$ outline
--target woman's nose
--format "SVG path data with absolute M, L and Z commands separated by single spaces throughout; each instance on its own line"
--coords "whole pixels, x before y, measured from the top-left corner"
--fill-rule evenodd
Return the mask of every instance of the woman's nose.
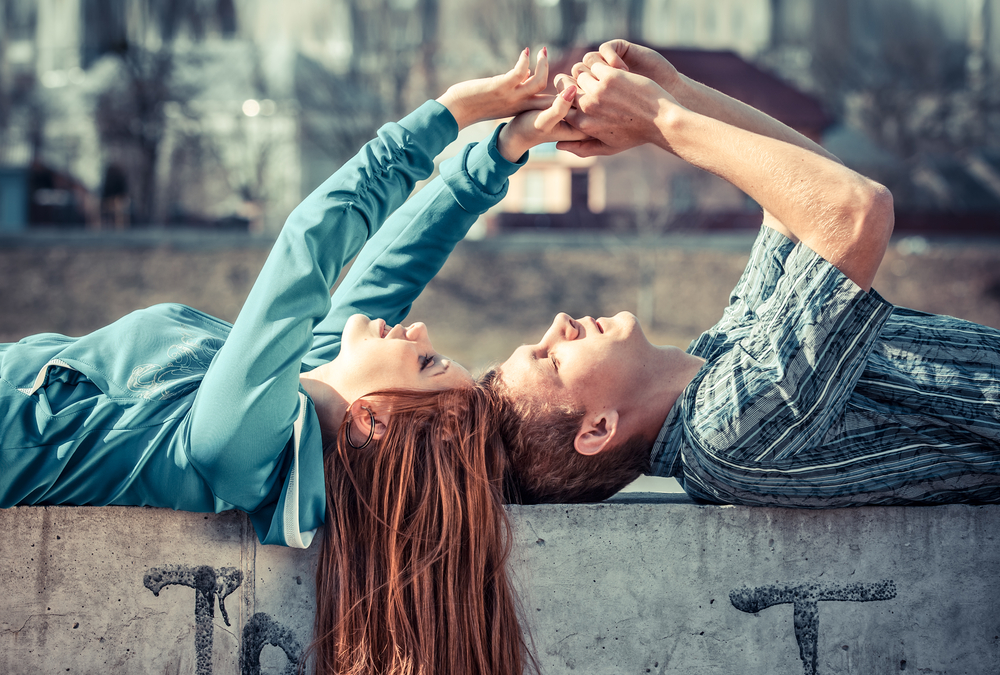
M 405 332 L 407 339 L 416 342 L 425 342 L 429 343 L 429 335 L 426 326 L 423 322 L 415 322 L 406 328 Z

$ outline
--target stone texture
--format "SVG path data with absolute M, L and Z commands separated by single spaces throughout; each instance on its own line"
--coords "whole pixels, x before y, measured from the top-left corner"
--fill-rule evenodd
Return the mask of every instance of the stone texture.
M 698 506 L 632 494 L 628 503 L 511 507 L 516 534 L 514 567 L 539 660 L 545 673 L 731 673 L 773 675 L 808 673 L 995 673 L 1000 662 L 1000 507 L 869 508 L 819 511 Z M 310 639 L 316 552 L 260 546 L 243 514 L 204 515 L 145 508 L 25 507 L 0 511 L 0 598 L 0 673 L 291 673 Z M 218 603 L 223 595 L 229 626 Z

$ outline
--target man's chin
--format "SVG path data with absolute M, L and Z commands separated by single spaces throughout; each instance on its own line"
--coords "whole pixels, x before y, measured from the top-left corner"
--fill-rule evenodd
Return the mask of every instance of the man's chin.
M 635 315 L 626 311 L 621 311 L 612 318 L 616 326 L 619 326 L 623 333 L 630 336 L 635 335 L 640 336 L 645 339 L 645 335 L 641 325 Z

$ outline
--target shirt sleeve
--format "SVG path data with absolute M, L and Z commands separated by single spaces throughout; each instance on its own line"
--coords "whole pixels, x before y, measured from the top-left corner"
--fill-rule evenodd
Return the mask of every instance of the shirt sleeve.
M 498 152 L 497 141 L 502 125 L 483 141 L 465 147 L 459 155 L 443 162 L 438 176 L 397 210 L 364 248 L 333 296 L 330 312 L 314 331 L 313 347 L 302 363 L 309 370 L 335 359 L 339 351 L 343 327 L 350 316 L 360 313 L 372 318 L 382 318 L 391 326 L 404 320 L 414 300 L 441 267 L 458 242 L 463 239 L 476 219 L 506 195 L 508 179 L 527 160 L 527 153 L 516 163 L 509 162 Z
M 730 295 L 729 302 L 719 322 L 692 343 L 689 352 L 710 360 L 714 357 L 717 349 L 734 339 L 755 321 L 758 309 L 774 292 L 779 280 L 784 276 L 786 261 L 794 247 L 794 242 L 772 228 L 763 225 L 752 247 L 750 258 L 744 271 Z
M 783 262 L 785 272 L 778 277 L 771 293 L 757 304 L 746 335 L 712 365 L 699 384 L 695 400 L 695 417 L 689 427 L 706 450 L 729 459 L 751 461 L 780 461 L 817 444 L 842 415 L 870 353 L 893 309 L 875 291 L 865 292 L 841 272 L 803 244 L 798 243 Z
M 290 214 L 226 341 L 206 373 L 187 420 L 187 445 L 190 462 L 208 482 L 217 497 L 249 512 L 274 493 L 288 467 L 289 459 L 283 456 L 300 413 L 299 378 L 302 360 L 313 344 L 313 330 L 327 315 L 331 306 L 330 291 L 342 268 L 410 194 L 416 182 L 431 175 L 434 157 L 457 136 L 457 125 L 447 109 L 431 100 L 396 124 L 386 124 L 360 152 L 310 195 Z

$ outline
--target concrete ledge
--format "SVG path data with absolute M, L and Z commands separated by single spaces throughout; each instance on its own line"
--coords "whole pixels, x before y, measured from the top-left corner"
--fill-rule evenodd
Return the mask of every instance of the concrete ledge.
M 806 673 L 996 673 L 1000 657 L 1000 507 L 957 506 L 806 511 L 642 502 L 573 506 L 511 507 L 516 529 L 516 573 L 544 673 L 699 673 L 776 675 Z M 139 508 L 36 508 L 0 509 L 0 598 L 0 673 L 291 673 L 310 638 L 315 553 L 260 546 L 243 514 L 203 515 Z

